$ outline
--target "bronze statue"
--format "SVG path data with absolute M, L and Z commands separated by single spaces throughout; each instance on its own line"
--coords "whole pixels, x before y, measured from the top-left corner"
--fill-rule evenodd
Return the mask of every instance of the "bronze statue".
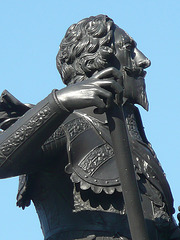
M 138 185 L 143 212 L 148 231 L 149 239 L 158 240 L 175 240 L 180 239 L 180 231 L 172 216 L 174 212 L 172 195 L 163 171 L 157 158 L 151 146 L 146 137 L 138 109 L 134 104 L 139 104 L 148 111 L 148 103 L 144 80 L 146 73 L 144 69 L 150 66 L 150 61 L 143 53 L 138 50 L 136 42 L 123 30 L 114 24 L 113 20 L 103 14 L 84 19 L 70 27 L 61 43 L 57 58 L 57 66 L 63 81 L 68 86 L 60 90 L 53 90 L 51 94 L 35 106 L 28 104 L 22 104 L 7 91 L 2 92 L 0 104 L 0 126 L 2 130 L 0 137 L 0 177 L 5 178 L 19 175 L 19 189 L 17 197 L 17 205 L 24 209 L 33 201 L 40 220 L 45 240 L 59 240 L 92 239 L 103 240 L 120 239 L 125 240 L 132 239 L 131 230 L 128 223 L 127 212 L 122 192 L 123 188 L 116 163 L 116 158 L 124 158 L 120 155 L 115 156 L 106 114 L 115 103 L 117 108 L 122 110 L 123 120 L 126 125 L 123 131 L 127 132 L 128 137 L 129 151 L 133 161 L 135 177 Z M 120 139 L 124 139 L 124 133 L 120 131 L 118 135 Z M 120 153 L 124 151 L 119 148 Z

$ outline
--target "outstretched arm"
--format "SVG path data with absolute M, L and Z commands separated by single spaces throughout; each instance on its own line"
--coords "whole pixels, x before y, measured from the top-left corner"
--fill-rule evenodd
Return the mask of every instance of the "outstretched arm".
M 44 164 L 43 162 L 41 146 L 51 135 L 58 127 L 69 115 L 74 110 L 94 106 L 100 109 L 103 109 L 110 106 L 114 93 L 119 93 L 123 90 L 116 80 L 120 78 L 119 72 L 113 68 L 108 68 L 96 74 L 92 77 L 80 83 L 72 85 L 61 90 L 55 90 L 47 97 L 31 109 L 10 127 L 0 135 L 0 178 L 5 178 L 35 171 Z

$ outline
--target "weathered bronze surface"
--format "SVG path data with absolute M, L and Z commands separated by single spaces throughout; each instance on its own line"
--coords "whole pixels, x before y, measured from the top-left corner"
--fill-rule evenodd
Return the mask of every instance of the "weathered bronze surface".
M 2 130 L 0 137 L 0 177 L 5 178 L 19 175 L 19 189 L 17 197 L 17 205 L 25 209 L 33 200 L 40 221 L 45 240 L 105 239 L 140 240 L 139 232 L 143 232 L 143 227 L 138 227 L 136 214 L 140 216 L 141 206 L 147 228 L 149 239 L 160 240 L 180 239 L 180 231 L 172 216 L 174 212 L 172 195 L 162 168 L 151 146 L 146 137 L 138 108 L 133 104 L 138 104 L 148 111 L 148 103 L 145 86 L 145 68 L 150 67 L 150 60 L 138 49 L 135 41 L 123 30 L 114 24 L 113 20 L 104 15 L 99 15 L 95 17 L 86 18 L 70 27 L 60 45 L 60 49 L 57 55 L 57 66 L 63 81 L 68 86 L 60 90 L 53 90 L 51 94 L 35 106 L 21 103 L 7 91 L 2 92 L 0 103 L 0 126 Z M 115 113 L 119 122 L 117 127 L 116 121 L 108 122 L 110 113 L 114 105 L 119 109 Z M 123 168 L 117 161 L 121 163 L 124 159 L 131 162 L 132 166 Z M 134 176 L 135 185 L 127 182 Z M 128 177 L 130 167 L 133 173 Z M 124 177 L 128 178 L 124 185 Z M 116 131 L 114 138 L 112 131 Z M 134 197 L 137 191 L 136 200 Z

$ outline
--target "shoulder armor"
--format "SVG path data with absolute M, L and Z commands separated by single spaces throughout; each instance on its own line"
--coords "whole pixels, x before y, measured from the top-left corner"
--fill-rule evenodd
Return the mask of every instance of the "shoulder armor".
M 89 116 L 85 115 L 80 115 L 76 113 L 73 118 L 69 119 L 65 122 L 64 127 L 66 133 L 67 141 L 68 146 L 67 147 L 69 159 L 69 163 L 66 167 L 65 171 L 71 175 L 71 180 L 75 183 L 80 183 L 81 190 L 85 190 L 91 188 L 95 193 L 99 193 L 103 191 L 108 194 L 112 194 L 116 190 L 122 193 L 122 190 L 119 178 L 119 174 L 117 168 L 108 127 L 101 124 L 98 120 L 94 119 L 92 120 Z

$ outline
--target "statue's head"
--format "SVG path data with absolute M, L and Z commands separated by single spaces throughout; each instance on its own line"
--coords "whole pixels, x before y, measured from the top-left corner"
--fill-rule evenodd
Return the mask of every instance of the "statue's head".
M 67 85 L 78 82 L 80 82 L 90 77 L 95 73 L 109 67 L 114 67 L 121 71 L 123 77 L 124 97 L 126 99 L 133 103 L 138 103 L 146 109 L 148 109 L 148 103 L 146 95 L 144 78 L 146 73 L 143 69 L 150 66 L 150 61 L 145 57 L 143 53 L 138 50 L 135 41 L 123 30 L 116 25 L 110 18 L 105 15 L 98 15 L 98 16 L 87 18 L 69 27 L 64 38 L 61 43 L 56 59 L 58 71 L 60 72 L 63 82 Z

